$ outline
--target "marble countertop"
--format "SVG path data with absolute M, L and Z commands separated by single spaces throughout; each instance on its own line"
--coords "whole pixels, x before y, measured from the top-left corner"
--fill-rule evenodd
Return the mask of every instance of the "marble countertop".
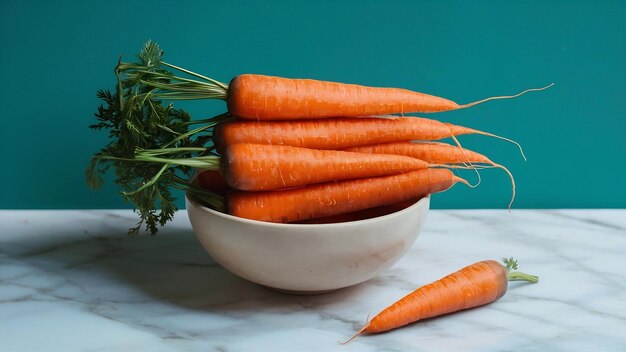
M 184 212 L 177 214 L 175 220 L 155 237 L 127 238 L 124 231 L 137 220 L 131 211 L 5 211 L 0 211 L 0 351 L 504 351 L 625 351 L 626 344 L 626 210 L 514 211 L 510 214 L 503 210 L 431 211 L 424 230 L 408 254 L 393 267 L 376 278 L 357 286 L 318 296 L 295 296 L 278 293 L 245 281 L 229 273 L 213 262 L 197 242 Z M 508 293 L 497 302 L 478 308 L 421 322 L 384 334 L 359 337 L 345 346 L 336 342 L 352 335 L 369 314 L 374 314 L 419 286 L 432 281 L 475 261 L 513 255 L 520 263 L 520 270 L 541 276 L 538 284 L 511 282 Z

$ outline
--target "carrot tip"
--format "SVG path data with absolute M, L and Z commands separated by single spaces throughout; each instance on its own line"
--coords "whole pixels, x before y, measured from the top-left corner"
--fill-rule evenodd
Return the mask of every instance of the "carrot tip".
M 522 147 L 520 143 L 519 143 L 514 140 L 487 132 L 475 130 L 475 132 L 474 133 L 483 135 L 499 139 L 513 144 L 518 147 L 520 153 L 524 161 L 528 161 Z
M 518 97 L 525 94 L 529 92 L 537 91 L 541 91 L 549 88 L 556 84 L 554 82 L 544 87 L 538 88 L 531 88 L 523 91 L 514 95 L 506 96 L 497 96 L 491 97 L 470 103 L 466 104 L 460 105 L 460 108 L 465 108 L 474 106 L 492 100 L 510 99 Z
M 460 142 L 452 132 L 451 137 L 459 148 L 467 161 L 467 165 L 468 163 L 470 165 L 468 166 L 474 170 L 476 174 L 478 179 L 476 184 L 475 185 L 471 185 L 470 183 L 465 180 L 463 180 L 465 184 L 471 188 L 475 188 L 479 186 L 482 180 L 480 174 L 478 170 L 469 160 L 465 154 L 464 150 Z
M 468 181 L 460 177 L 456 176 L 454 176 L 454 180 L 456 180 L 456 181 L 464 184 L 468 186 L 469 187 L 473 188 L 476 186 L 471 185 Z
M 343 345 L 344 345 L 351 341 L 362 333 L 369 327 L 370 323 L 370 318 L 371 314 L 368 314 L 368 315 L 365 322 L 363 327 L 350 338 L 344 342 L 338 341 L 337 342 Z
M 499 168 L 506 172 L 510 179 L 511 180 L 512 192 L 510 203 L 509 202 L 508 209 L 509 213 L 511 213 L 511 208 L 515 199 L 516 195 L 516 186 L 514 178 L 511 172 L 504 166 L 499 164 L 493 163 L 493 167 Z
M 362 328 L 362 329 L 355 333 L 352 337 L 345 341 L 344 342 L 338 341 L 337 342 L 343 345 L 344 345 L 348 343 L 354 339 L 362 333 L 367 327 L 367 325 Z

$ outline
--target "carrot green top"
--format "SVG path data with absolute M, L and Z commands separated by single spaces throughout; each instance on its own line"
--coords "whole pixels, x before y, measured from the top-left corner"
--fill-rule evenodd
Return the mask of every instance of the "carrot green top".
M 143 103 L 147 99 L 187 100 L 204 99 L 216 99 L 227 100 L 229 85 L 183 68 L 162 61 L 163 51 L 158 45 L 150 40 L 145 44 L 139 57 L 141 62 L 131 63 L 119 62 L 115 69 L 116 75 L 124 74 L 126 78 L 123 83 L 123 87 L 141 86 L 148 87 L 145 91 L 137 94 Z M 170 72 L 164 68 L 172 69 L 189 75 L 195 78 L 180 77 Z
M 526 281 L 534 283 L 538 283 L 538 276 L 530 275 L 522 272 L 516 271 L 511 270 L 517 270 L 518 266 L 517 260 L 516 260 L 511 257 L 509 258 L 501 258 L 507 271 L 507 281 Z
M 161 100 L 169 97 L 158 93 L 153 84 L 169 84 L 176 77 L 161 67 L 169 65 L 161 61 L 162 52 L 156 43 L 148 42 L 144 47 L 136 63 L 119 63 L 115 70 L 117 81 L 115 91 L 101 90 L 97 95 L 103 102 L 95 114 L 98 121 L 89 127 L 98 130 L 107 130 L 111 142 L 93 156 L 86 171 L 86 182 L 92 188 L 99 188 L 104 182 L 103 176 L 112 166 L 115 172 L 115 182 L 121 189 L 122 197 L 134 205 L 140 216 L 138 224 L 129 230 L 129 235 L 137 235 L 143 226 L 152 234 L 173 217 L 176 207 L 172 188 L 187 191 L 218 210 L 222 205 L 221 197 L 193 185 L 187 181 L 196 164 L 216 163 L 217 158 L 211 155 L 212 139 L 210 129 L 218 122 L 229 117 L 224 115 L 202 120 L 192 120 L 188 113 L 171 105 L 163 105 Z M 227 86 L 209 79 L 203 86 L 205 93 L 221 99 L 226 96 Z M 189 80 L 186 85 L 200 85 Z M 179 160 L 184 158 L 184 162 L 169 162 Z

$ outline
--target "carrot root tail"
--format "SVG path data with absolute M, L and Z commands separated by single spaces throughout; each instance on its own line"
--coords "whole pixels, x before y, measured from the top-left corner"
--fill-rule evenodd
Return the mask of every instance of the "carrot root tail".
M 480 174 L 478 170 L 469 160 L 469 159 L 465 153 L 465 151 L 462 146 L 460 142 L 453 133 L 451 133 L 451 137 L 454 141 L 457 146 L 459 147 L 466 161 L 464 164 L 465 165 L 470 168 L 474 170 L 476 174 L 478 179 L 476 184 L 475 185 L 471 185 L 470 183 L 465 180 L 465 184 L 471 188 L 475 188 L 479 186 L 482 180 Z
M 511 210 L 516 194 L 516 186 L 514 178 L 511 172 L 505 166 L 498 164 L 494 163 L 493 166 L 501 169 L 507 173 L 511 181 L 512 189 L 512 193 L 510 202 L 508 206 L 508 210 L 510 214 Z
M 538 91 L 542 91 L 551 87 L 556 83 L 552 83 L 544 87 L 538 88 L 531 88 L 523 91 L 514 95 L 506 96 L 497 96 L 486 98 L 481 100 L 466 104 L 460 105 L 460 108 L 465 108 L 474 106 L 488 101 L 495 100 L 512 99 L 520 96 L 525 94 L 529 92 Z
M 454 180 L 456 180 L 456 181 L 464 184 L 471 188 L 474 188 L 474 186 L 472 185 L 466 180 L 460 177 L 456 176 L 454 176 Z
M 343 345 L 344 345 L 348 343 L 354 339 L 358 336 L 363 333 L 366 328 L 367 327 L 364 327 L 347 340 L 342 342 L 343 341 L 339 341 L 337 342 Z
M 524 161 L 527 161 L 527 159 L 524 152 L 522 147 L 519 143 L 514 140 L 504 137 L 490 133 L 477 130 L 475 130 L 474 133 L 483 135 L 503 140 L 513 144 L 517 146 L 519 150 L 522 157 L 523 157 Z
M 372 314 L 368 314 L 364 326 L 357 332 L 351 337 L 347 340 L 343 342 L 339 341 L 336 341 L 339 343 L 343 345 L 347 344 L 348 343 L 364 332 L 369 326 L 370 322 L 370 315 Z

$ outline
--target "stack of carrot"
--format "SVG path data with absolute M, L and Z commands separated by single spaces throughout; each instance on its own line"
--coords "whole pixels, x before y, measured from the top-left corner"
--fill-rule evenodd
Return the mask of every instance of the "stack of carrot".
M 480 134 L 502 138 L 485 132 L 419 117 L 387 116 L 395 114 L 448 111 L 472 106 L 487 100 L 516 97 L 496 97 L 464 105 L 442 98 L 397 88 L 379 88 L 320 81 L 245 74 L 236 77 L 228 85 L 208 79 L 215 89 L 223 89 L 218 96 L 227 101 L 229 119 L 218 124 L 213 131 L 213 144 L 219 156 L 219 163 L 199 174 L 198 183 L 206 189 L 225 195 L 226 210 L 229 214 L 245 218 L 270 222 L 337 221 L 355 219 L 369 213 L 367 209 L 393 210 L 430 194 L 447 190 L 458 182 L 468 184 L 465 180 L 452 174 L 451 168 L 505 167 L 493 162 L 484 155 L 454 145 L 433 141 L 465 134 Z M 167 92 L 167 86 L 158 88 Z
M 511 204 L 515 196 L 515 183 L 511 174 L 505 167 L 476 152 L 462 148 L 456 137 L 465 134 L 479 134 L 498 138 L 517 144 L 512 140 L 474 129 L 420 117 L 407 117 L 406 113 L 432 113 L 467 108 L 490 100 L 514 98 L 527 92 L 548 88 L 529 89 L 513 96 L 493 97 L 462 105 L 443 98 L 399 88 L 381 88 L 305 79 L 294 79 L 252 74 L 240 74 L 227 84 L 163 61 L 163 51 L 155 42 L 147 41 L 135 62 L 119 62 L 115 68 L 117 83 L 114 94 L 105 89 L 97 93 L 103 103 L 95 113 L 98 122 L 89 128 L 109 131 L 110 142 L 92 157 L 86 171 L 87 184 L 95 190 L 104 183 L 103 175 L 111 168 L 115 170 L 115 181 L 122 190 L 122 197 L 133 204 L 139 212 L 140 222 L 128 232 L 135 235 L 144 223 L 151 234 L 172 218 L 177 209 L 171 189 L 182 190 L 211 208 L 239 217 L 268 222 L 334 222 L 361 219 L 395 211 L 431 194 L 445 191 L 457 183 L 470 183 L 452 173 L 453 169 L 501 168 L 508 173 L 512 184 Z M 227 102 L 228 112 L 210 119 L 192 119 L 190 114 L 173 106 L 172 100 L 218 99 Z M 455 144 L 446 144 L 439 140 L 451 138 Z M 197 180 L 189 179 L 195 172 Z

